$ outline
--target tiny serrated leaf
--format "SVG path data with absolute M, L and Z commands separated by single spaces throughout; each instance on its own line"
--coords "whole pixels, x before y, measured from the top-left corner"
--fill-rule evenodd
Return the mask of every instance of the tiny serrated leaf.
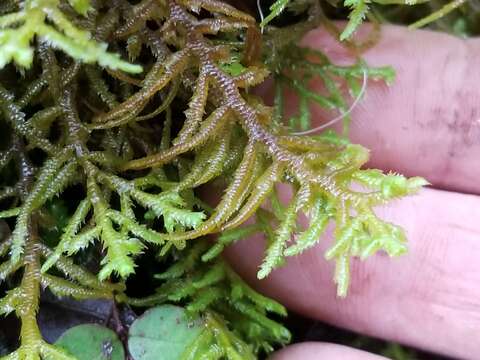
M 277 0 L 269 8 L 270 12 L 268 16 L 264 18 L 260 24 L 262 28 L 264 27 L 276 17 L 280 15 L 284 10 L 290 1 L 291 0 Z
M 354 7 L 349 16 L 349 21 L 347 25 L 343 31 L 340 36 L 340 40 L 342 41 L 350 38 L 360 25 L 365 17 L 368 10 L 367 0 L 347 0 L 344 5 Z
M 90 8 L 90 0 L 69 0 L 70 5 L 80 14 L 85 16 Z

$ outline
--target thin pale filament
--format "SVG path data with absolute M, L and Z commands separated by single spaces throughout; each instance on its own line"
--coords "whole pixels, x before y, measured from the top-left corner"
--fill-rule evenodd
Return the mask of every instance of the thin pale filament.
M 257 6 L 261 21 L 261 23 L 263 22 L 264 18 L 263 10 L 262 10 L 260 2 L 261 2 L 261 0 L 257 0 Z M 262 25 L 261 28 L 261 33 L 263 34 L 264 27 Z
M 347 111 L 334 118 L 327 122 L 314 128 L 304 131 L 300 132 L 296 132 L 290 133 L 293 135 L 309 135 L 315 133 L 333 125 L 334 124 L 343 119 L 351 113 L 357 106 L 360 102 L 367 90 L 368 76 L 367 71 L 364 67 L 363 72 L 363 77 L 361 90 L 355 100 Z

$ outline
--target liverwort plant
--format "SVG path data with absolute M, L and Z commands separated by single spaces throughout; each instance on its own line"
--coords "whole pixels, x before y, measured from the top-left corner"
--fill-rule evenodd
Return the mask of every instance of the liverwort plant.
M 72 297 L 79 300 L 101 298 L 136 308 L 164 307 L 149 314 L 175 313 L 180 315 L 183 329 L 195 328 L 195 335 L 182 335 L 182 341 L 191 341 L 174 353 L 183 358 L 255 358 L 259 352 L 268 352 L 290 340 L 289 332 L 278 319 L 287 314 L 283 306 L 253 291 L 220 256 L 227 245 L 259 232 L 264 234 L 268 245 L 257 277 L 264 278 L 288 259 L 317 244 L 329 223 L 334 225 L 334 240 L 324 257 L 336 263 L 334 279 L 339 297 L 348 295 L 351 257 L 364 259 L 381 250 L 394 257 L 408 251 L 403 229 L 376 216 L 374 207 L 414 193 L 427 183 L 424 179 L 364 168 L 369 156 L 367 149 L 348 140 L 349 104 L 361 95 L 364 81 L 394 81 L 392 68 L 372 68 L 360 58 L 362 49 L 351 37 L 367 15 L 376 20 L 378 12 L 369 13 L 385 1 L 345 1 L 350 21 L 338 37 L 357 54 L 358 61 L 350 66 L 336 65 L 325 53 L 297 46 L 298 40 L 309 30 L 320 25 L 336 29 L 329 17 L 332 5 L 316 0 L 277 0 L 261 22 L 256 4 L 209 0 L 5 0 L 0 5 L 0 123 L 2 139 L 0 153 L 0 220 L 3 231 L 0 246 L 1 315 L 13 313 L 21 320 L 20 346 L 5 359 L 74 359 L 76 355 L 61 347 L 44 342 L 37 321 L 41 292 L 47 289 L 58 297 Z M 145 297 L 130 293 L 127 280 L 142 266 L 142 256 L 154 257 L 159 269 L 150 275 L 159 285 Z M 309 132 L 311 104 L 343 114 L 344 132 L 340 135 L 331 131 Z M 274 106 L 268 106 L 250 90 L 271 77 L 275 91 Z M 225 187 L 218 203 L 207 205 L 198 188 L 215 185 Z M 285 90 L 293 91 L 299 99 L 295 114 L 287 119 L 284 113 Z M 293 194 L 287 203 L 281 202 L 275 189 L 278 184 L 288 185 Z M 307 85 L 313 78 L 324 83 L 325 92 L 313 92 Z M 454 7 L 449 5 L 417 25 L 422 25 Z M 137 324 L 132 344 L 142 340 L 142 331 Z M 307 214 L 310 223 L 301 228 L 297 218 Z M 282 26 L 280 20 L 290 14 L 295 19 Z M 55 210 L 61 202 L 67 204 L 59 215 Z

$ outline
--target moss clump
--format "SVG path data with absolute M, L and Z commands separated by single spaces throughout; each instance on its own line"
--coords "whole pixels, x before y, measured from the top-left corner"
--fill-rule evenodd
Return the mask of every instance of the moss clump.
M 254 292 L 218 257 L 226 245 L 260 231 L 264 232 L 269 244 L 258 277 L 263 278 L 290 257 L 316 244 L 328 223 L 335 223 L 335 242 L 325 255 L 336 263 L 335 279 L 340 297 L 348 294 L 350 257 L 365 258 L 382 249 L 393 257 L 406 252 L 406 242 L 402 229 L 375 216 L 374 206 L 416 192 L 426 181 L 362 168 L 368 159 L 368 150 L 347 140 L 350 101 L 361 96 L 366 79 L 391 82 L 394 74 L 391 68 L 371 68 L 360 59 L 361 48 L 349 39 L 367 13 L 374 20 L 391 18 L 390 11 L 404 11 L 400 4 L 380 12 L 378 4 L 365 1 L 345 2 L 351 20 L 341 35 L 359 56 L 357 64 L 342 67 L 332 63 L 322 52 L 296 47 L 295 42 L 307 31 L 323 23 L 332 29 L 328 14 L 335 18 L 342 12 L 328 4 L 311 0 L 277 1 L 261 24 L 256 20 L 257 8 L 245 2 L 240 10 L 226 2 L 211 0 L 172 0 L 168 1 L 86 0 L 8 0 L 0 4 L 0 121 L 3 139 L 0 155 L 0 220 L 12 232 L 5 235 L 0 246 L 0 280 L 12 279 L 0 302 L 0 314 L 15 312 L 22 322 L 21 345 L 8 359 L 69 358 L 63 352 L 43 341 L 36 322 L 41 288 L 48 288 L 55 294 L 79 299 L 104 298 L 134 306 L 149 306 L 166 302 L 180 303 L 193 315 L 212 319 L 212 337 L 200 346 L 218 345 L 220 356 L 232 358 L 273 350 L 273 345 L 289 342 L 288 330 L 268 317 L 270 313 L 285 315 L 284 307 Z M 140 254 L 153 254 L 167 270 L 158 274 L 159 289 L 146 298 L 130 297 L 124 281 L 134 273 Z M 311 131 L 309 107 L 311 103 L 339 112 L 344 121 L 345 134 Z M 267 106 L 249 90 L 271 75 L 275 81 L 275 106 Z M 221 200 L 212 209 L 198 195 L 197 188 L 215 183 L 225 185 Z M 286 120 L 283 111 L 284 89 L 294 90 L 300 99 L 297 114 Z M 285 205 L 279 200 L 274 187 L 282 182 L 290 187 L 293 198 Z M 321 94 L 310 91 L 306 85 L 313 77 L 323 81 L 326 91 Z M 307 214 L 311 222 L 303 229 L 296 223 L 299 214 Z M 209 234 L 221 234 L 213 244 L 204 239 Z M 462 32 L 472 31 L 469 22 L 463 22 Z M 279 24 L 292 15 L 295 20 L 284 26 Z M 256 224 L 244 225 L 246 220 L 255 215 Z M 451 29 L 461 29 L 456 21 Z

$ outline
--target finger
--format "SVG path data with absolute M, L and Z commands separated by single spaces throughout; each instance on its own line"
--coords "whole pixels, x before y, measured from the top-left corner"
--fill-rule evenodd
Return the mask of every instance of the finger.
M 351 260 L 352 279 L 347 299 L 337 299 L 335 286 L 332 281 L 334 264 L 324 259 L 325 249 L 332 245 L 330 235 L 321 240 L 320 244 L 297 257 L 289 258 L 285 267 L 274 271 L 267 279 L 260 281 L 256 279 L 256 273 L 264 253 L 263 239 L 259 237 L 240 242 L 228 250 L 227 256 L 239 273 L 256 288 L 281 302 L 296 312 L 362 333 L 412 345 L 419 348 L 462 358 L 476 358 L 480 352 L 478 337 L 480 326 L 480 273 L 477 262 L 480 257 L 480 224 L 478 220 L 480 197 L 431 189 L 422 191 L 419 195 L 405 199 L 387 208 L 378 210 L 379 216 L 404 227 L 409 239 L 409 253 L 403 257 L 390 259 L 380 254 L 365 261 Z
M 386 358 L 359 350 L 340 345 L 334 344 L 315 342 L 307 342 L 289 346 L 275 353 L 271 358 L 271 360 L 294 360 L 298 359 L 305 360 L 317 360 L 321 359 L 338 360 L 386 360 Z
M 381 82 L 369 81 L 365 98 L 352 112 L 351 141 L 364 145 L 371 150 L 371 166 L 400 172 L 410 176 L 424 176 L 436 187 L 471 193 L 480 193 L 480 107 L 480 92 L 477 87 L 480 82 L 480 68 L 476 65 L 480 54 L 480 40 L 464 40 L 444 34 L 428 31 L 410 31 L 403 27 L 385 26 L 379 43 L 362 56 L 370 66 L 393 66 L 397 74 L 394 84 L 389 87 Z M 351 62 L 351 55 L 322 29 L 311 31 L 305 38 L 302 44 L 323 50 L 337 63 Z M 316 108 L 312 110 L 316 126 L 336 116 L 330 113 L 326 119 L 325 113 Z

